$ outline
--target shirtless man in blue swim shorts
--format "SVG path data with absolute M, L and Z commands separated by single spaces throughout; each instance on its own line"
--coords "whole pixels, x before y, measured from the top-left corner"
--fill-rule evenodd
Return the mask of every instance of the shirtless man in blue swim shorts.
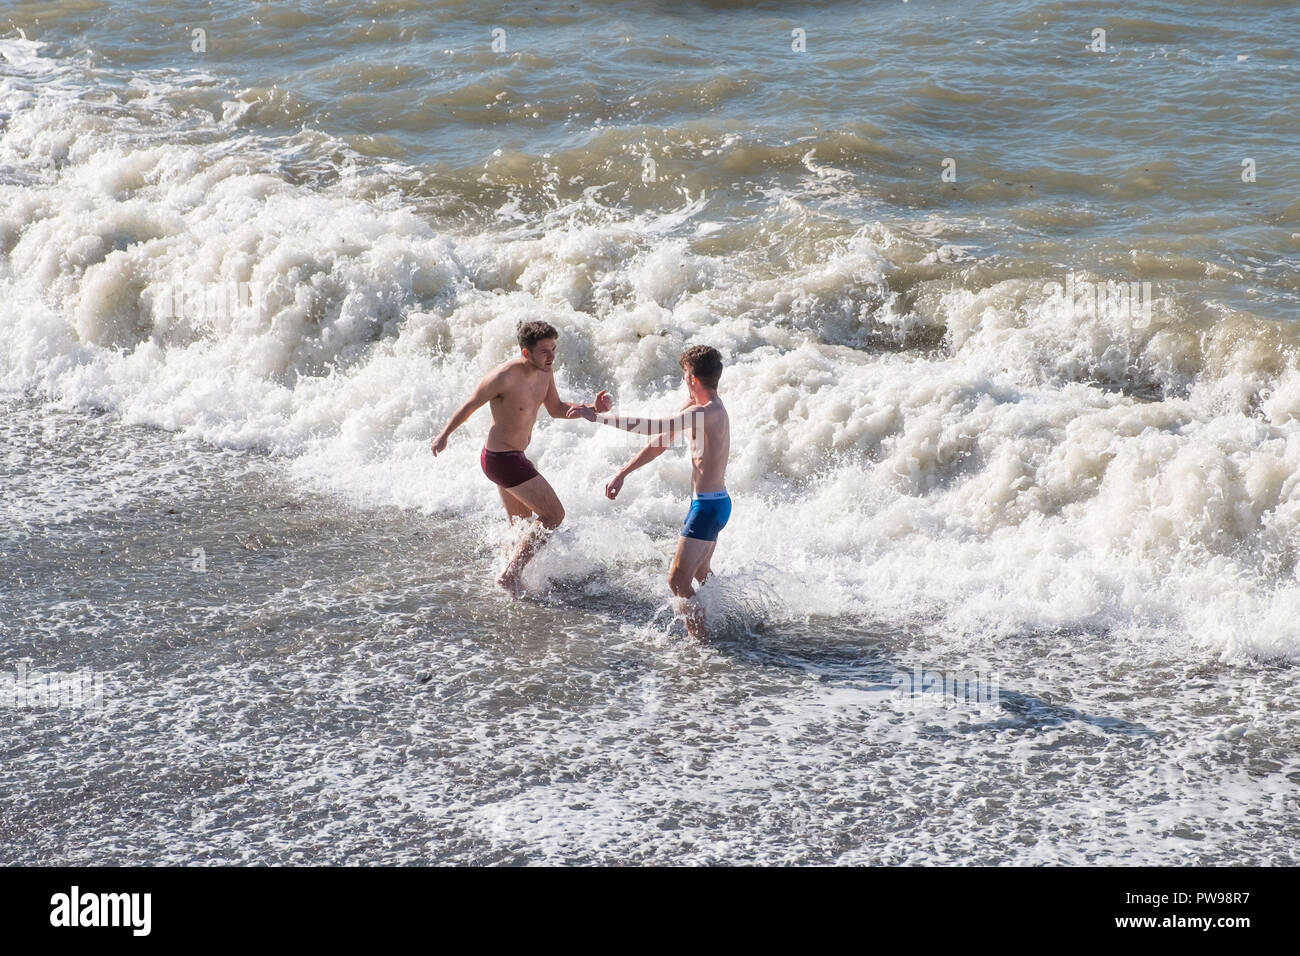
M 689 397 L 675 416 L 663 419 L 632 418 L 604 414 L 599 410 L 576 405 L 568 415 L 651 436 L 650 442 L 605 485 L 606 497 L 616 499 L 627 475 L 658 457 L 673 441 L 689 440 L 692 454 L 692 500 L 677 546 L 668 581 L 692 638 L 704 637 L 704 622 L 701 608 L 692 599 L 695 593 L 692 580 L 702 584 L 711 571 L 710 564 L 718 535 L 729 519 L 732 504 L 725 487 L 725 472 L 729 451 L 729 417 L 717 392 L 723 365 L 720 353 L 712 347 L 699 345 L 687 349 L 680 358 Z
M 431 445 L 435 457 L 446 448 L 449 436 L 482 405 L 490 402 L 493 422 L 480 457 L 481 467 L 488 478 L 495 483 L 512 525 L 516 518 L 537 518 L 530 533 L 521 541 L 497 583 L 512 593 L 517 593 L 523 568 L 545 541 L 547 534 L 563 521 L 564 509 L 552 487 L 525 455 L 540 406 L 544 404 L 552 418 L 570 417 L 580 408 L 593 414 L 610 410 L 610 400 L 603 390 L 591 405 L 575 405 L 560 401 L 552 373 L 558 333 L 549 323 L 534 321 L 520 324 L 517 331 L 520 356 L 494 369 L 479 382 L 472 395 L 453 415 Z

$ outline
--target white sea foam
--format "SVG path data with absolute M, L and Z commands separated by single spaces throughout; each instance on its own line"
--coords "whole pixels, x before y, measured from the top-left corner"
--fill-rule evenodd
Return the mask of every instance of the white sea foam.
M 112 409 L 124 419 L 224 446 L 258 448 L 286 457 L 302 482 L 365 502 L 496 520 L 501 505 L 476 464 L 488 414 L 480 412 L 435 462 L 427 443 L 485 370 L 512 356 L 515 323 L 543 317 L 561 329 L 558 378 L 563 398 L 582 399 L 607 386 L 623 413 L 671 411 L 683 393 L 676 358 L 687 345 L 707 341 L 725 353 L 722 394 L 732 414 L 732 519 L 721 539 L 714 569 L 780 593 L 776 616 L 867 614 L 894 621 L 931 620 L 976 645 L 1027 629 L 1107 628 L 1224 656 L 1300 657 L 1300 375 L 1285 331 L 1239 315 L 1208 327 L 1166 297 L 1144 329 L 1105 315 L 1069 321 L 1048 307 L 1041 288 L 1059 274 L 968 288 L 921 282 L 913 305 L 903 309 L 890 280 L 905 261 L 926 265 L 975 258 L 928 226 L 909 236 L 878 225 L 800 246 L 793 231 L 781 263 L 750 247 L 711 254 L 694 245 L 705 203 L 688 197 L 674 214 L 613 214 L 590 195 L 537 221 L 471 233 L 438 228 L 400 201 L 362 199 L 345 169 L 332 183 L 300 184 L 281 173 L 276 143 L 168 138 L 164 118 L 112 117 L 76 98 L 77 86 L 24 40 L 5 40 L 0 106 L 9 116 L 0 143 L 0 383 L 68 404 Z M 544 415 L 529 453 L 561 493 L 567 510 L 566 544 L 543 553 L 529 573 L 534 586 L 602 572 L 642 599 L 659 597 L 665 556 L 687 507 L 689 463 L 676 451 L 633 476 L 617 504 L 602 497 L 602 484 L 635 449 L 625 436 L 581 422 L 547 422 Z M 259 322 L 167 314 L 173 289 L 245 282 L 267 290 Z M 838 169 L 808 165 L 831 185 Z M 928 333 L 938 348 L 908 345 Z

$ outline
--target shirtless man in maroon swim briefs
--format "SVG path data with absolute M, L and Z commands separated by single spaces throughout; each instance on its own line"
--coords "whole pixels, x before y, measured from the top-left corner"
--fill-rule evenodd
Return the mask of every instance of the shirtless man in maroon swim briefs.
M 544 404 L 552 418 L 566 419 L 571 409 L 588 408 L 599 414 L 609 411 L 611 403 L 605 391 L 600 391 L 592 405 L 575 405 L 560 401 L 552 373 L 558 333 L 549 323 L 534 321 L 520 324 L 517 332 L 521 356 L 499 366 L 482 379 L 470 397 L 454 414 L 431 445 L 435 457 L 446 448 L 448 437 L 484 404 L 490 402 L 493 423 L 481 454 L 481 464 L 486 476 L 496 484 L 512 525 L 515 519 L 538 517 L 530 533 L 522 540 L 497 583 L 516 594 L 522 570 L 544 542 L 548 533 L 562 523 L 565 512 L 554 490 L 525 456 L 540 405 Z

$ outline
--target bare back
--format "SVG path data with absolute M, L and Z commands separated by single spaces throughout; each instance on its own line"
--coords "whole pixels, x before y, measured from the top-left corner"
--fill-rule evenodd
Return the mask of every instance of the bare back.
M 712 492 L 725 490 L 725 472 L 729 454 L 729 416 L 720 399 L 716 395 L 706 404 L 692 412 L 693 433 L 692 464 L 692 487 L 694 492 Z

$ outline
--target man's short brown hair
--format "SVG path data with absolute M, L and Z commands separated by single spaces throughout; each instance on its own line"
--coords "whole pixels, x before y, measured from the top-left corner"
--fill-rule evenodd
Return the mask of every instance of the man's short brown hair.
M 697 345 L 689 348 L 680 356 L 679 363 L 683 369 L 690 372 L 707 388 L 717 389 L 722 371 L 722 356 L 713 346 Z
M 539 341 L 546 339 L 558 339 L 558 333 L 555 328 L 548 323 L 543 321 L 520 322 L 517 328 L 517 337 L 520 348 L 532 351 Z

